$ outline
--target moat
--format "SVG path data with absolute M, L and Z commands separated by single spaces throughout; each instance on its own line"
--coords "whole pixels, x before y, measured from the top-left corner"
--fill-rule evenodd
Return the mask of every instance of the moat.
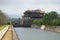
M 60 40 L 60 33 L 52 32 L 43 30 L 31 28 L 26 28 L 19 27 L 15 28 L 17 34 L 20 40 Z

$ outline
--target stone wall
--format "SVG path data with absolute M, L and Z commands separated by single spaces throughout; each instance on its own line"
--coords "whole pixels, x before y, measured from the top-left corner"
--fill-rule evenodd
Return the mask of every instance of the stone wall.
M 36 28 L 40 29 L 40 26 L 38 26 L 34 24 L 30 26 L 32 27 L 30 28 Z
M 60 32 L 60 26 L 44 26 L 46 27 L 42 30 L 45 30 L 55 32 Z M 38 26 L 34 24 L 30 26 L 32 27 L 30 28 L 36 28 L 41 29 L 41 26 Z
M 60 26 L 46 26 L 45 29 L 46 30 L 54 32 L 60 32 Z

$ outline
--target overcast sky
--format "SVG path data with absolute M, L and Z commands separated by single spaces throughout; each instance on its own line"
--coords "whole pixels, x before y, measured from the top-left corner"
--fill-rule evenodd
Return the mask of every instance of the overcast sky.
M 56 11 L 56 12 L 60 13 L 60 0 L 0 0 L 0 10 L 1 10 L 9 15 L 13 17 L 21 17 L 23 14 L 23 12 L 29 9 L 32 10 L 38 9 L 42 10 L 46 12 L 52 11 Z

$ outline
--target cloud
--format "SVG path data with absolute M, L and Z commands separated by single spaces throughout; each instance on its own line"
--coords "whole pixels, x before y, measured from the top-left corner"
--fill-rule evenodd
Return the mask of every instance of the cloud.
M 59 11 L 60 7 L 60 0 L 0 0 L 0 9 L 9 15 L 14 15 L 20 17 L 23 15 L 24 11 L 28 10 L 29 9 L 33 10 L 38 9 L 39 9 L 43 10 L 47 12 L 48 11 L 53 11 L 51 10 L 56 11 L 60 13 L 60 9 Z

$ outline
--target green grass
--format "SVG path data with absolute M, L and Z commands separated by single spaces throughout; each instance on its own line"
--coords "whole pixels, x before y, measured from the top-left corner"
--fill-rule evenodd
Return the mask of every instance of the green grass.
M 7 26 L 5 25 L 1 25 L 0 28 L 0 30 L 2 30 Z

